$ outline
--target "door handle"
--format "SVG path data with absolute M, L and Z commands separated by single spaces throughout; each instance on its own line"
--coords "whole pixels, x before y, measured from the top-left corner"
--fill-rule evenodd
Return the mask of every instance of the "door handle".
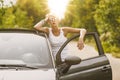
M 110 68 L 110 66 L 104 66 L 102 69 L 102 71 L 108 71 Z

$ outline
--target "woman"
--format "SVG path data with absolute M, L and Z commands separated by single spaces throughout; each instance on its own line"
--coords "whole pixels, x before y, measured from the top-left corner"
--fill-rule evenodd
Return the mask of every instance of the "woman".
M 61 27 L 60 29 L 59 24 L 59 20 L 57 16 L 56 18 L 56 16 L 52 14 L 48 14 L 47 16 L 46 14 L 46 18 L 37 23 L 34 27 L 35 29 L 46 32 L 49 38 L 50 44 L 51 42 L 52 50 L 54 57 L 56 56 L 57 52 L 62 45 L 67 39 L 67 37 L 66 37 L 68 33 L 80 33 L 80 35 L 77 46 L 80 50 L 84 48 L 84 41 L 83 40 L 86 33 L 86 30 L 84 29 L 75 28 L 67 27 Z M 61 56 L 63 61 L 67 55 L 67 48 L 66 46 L 62 52 L 62 55 Z M 47 23 L 51 26 L 49 27 L 51 28 L 45 27 L 42 26 L 46 23 Z

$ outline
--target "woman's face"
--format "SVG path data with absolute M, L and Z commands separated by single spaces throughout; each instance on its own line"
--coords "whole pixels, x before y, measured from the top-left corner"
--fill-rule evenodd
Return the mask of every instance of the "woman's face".
M 59 22 L 59 19 L 56 17 L 51 15 L 49 16 L 48 17 L 48 23 L 53 26 L 58 26 Z

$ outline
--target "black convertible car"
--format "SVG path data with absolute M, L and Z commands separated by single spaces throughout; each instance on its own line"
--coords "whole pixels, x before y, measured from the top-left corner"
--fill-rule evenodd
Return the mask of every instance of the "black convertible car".
M 78 53 L 77 54 L 78 54 L 87 55 L 86 57 L 79 56 L 75 56 L 72 54 L 76 54 L 76 51 L 76 50 L 72 52 L 70 49 L 70 56 L 66 57 L 64 62 L 61 61 L 61 53 L 65 46 L 69 45 L 69 43 L 75 39 L 76 41 L 79 36 L 80 35 L 76 35 L 68 39 L 59 50 L 56 56 L 56 60 L 55 60 L 51 51 L 51 47 L 47 36 L 44 32 L 41 32 L 36 30 L 16 29 L 1 29 L 0 32 L 0 79 L 3 80 L 112 80 L 112 72 L 110 64 L 108 59 L 104 53 L 102 46 L 100 42 L 98 34 L 95 32 L 88 32 L 85 37 L 85 49 L 84 49 Z M 89 54 L 92 56 L 88 56 L 87 54 Z M 95 56 L 94 56 L 91 55 L 96 54 Z M 91 50 L 94 49 L 94 52 Z M 73 49 L 75 48 L 73 47 L 72 47 Z

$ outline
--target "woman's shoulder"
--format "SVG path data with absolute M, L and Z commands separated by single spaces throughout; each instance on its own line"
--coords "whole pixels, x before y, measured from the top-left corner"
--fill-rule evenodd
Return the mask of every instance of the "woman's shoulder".
M 66 26 L 60 28 L 63 28 L 65 30 L 70 28 L 72 27 Z
M 65 36 L 67 35 L 68 31 L 67 32 L 68 28 L 67 30 L 68 27 L 61 27 L 60 29 L 62 30 Z
M 65 33 L 66 32 L 68 31 L 70 27 L 64 26 L 66 27 L 62 27 L 62 29 Z

